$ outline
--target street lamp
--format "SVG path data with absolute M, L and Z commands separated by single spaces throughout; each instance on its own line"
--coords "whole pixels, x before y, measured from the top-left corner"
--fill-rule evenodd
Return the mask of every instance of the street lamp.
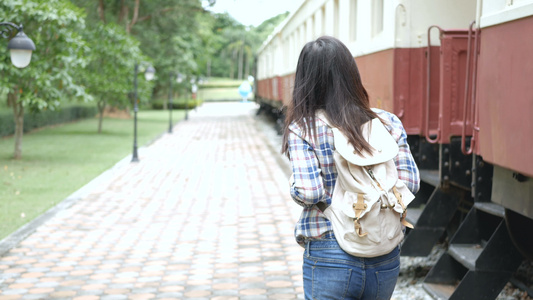
M 134 107 L 134 140 L 133 147 L 132 162 L 139 162 L 138 156 L 137 145 L 137 114 L 138 110 L 137 91 L 138 86 L 137 82 L 137 78 L 139 70 L 139 64 L 135 64 L 134 69 Z M 144 72 L 145 80 L 149 81 L 153 79 L 155 74 L 155 70 L 156 69 L 144 62 L 141 62 L 141 66 L 142 65 L 146 66 Z
M 18 33 L 10 40 L 8 44 L 8 48 L 10 51 L 12 64 L 18 68 L 23 68 L 29 65 L 31 58 L 32 52 L 36 49 L 33 41 L 24 34 L 22 25 L 17 26 L 16 24 L 9 22 L 0 22 L 0 26 L 5 26 L 6 28 L 2 30 L 0 28 L 0 35 L 4 38 L 8 38 L 12 35 L 12 31 L 16 30 Z
M 195 97 L 195 94 L 197 90 L 196 82 L 196 78 L 194 76 L 190 79 L 191 89 L 191 97 Z M 186 98 L 186 103 L 185 107 L 186 111 L 185 112 L 185 120 L 188 120 L 188 111 L 189 97 Z
M 172 97 L 172 83 L 174 75 L 176 78 L 176 82 L 180 84 L 183 80 L 183 75 L 180 73 L 169 72 L 169 98 L 168 102 L 169 106 L 169 128 L 168 133 L 172 133 L 173 122 L 172 121 L 172 111 L 173 109 L 172 104 L 173 106 Z

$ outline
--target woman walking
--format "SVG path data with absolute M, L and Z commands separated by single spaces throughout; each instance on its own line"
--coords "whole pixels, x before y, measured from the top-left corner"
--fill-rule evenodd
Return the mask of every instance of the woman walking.
M 301 51 L 297 66 L 292 100 L 287 108 L 282 151 L 289 157 L 293 172 L 290 182 L 290 192 L 294 201 L 303 207 L 300 219 L 296 224 L 295 235 L 297 241 L 304 249 L 303 275 L 305 299 L 389 299 L 393 292 L 399 273 L 399 245 L 387 254 L 374 257 L 359 257 L 351 255 L 342 250 L 336 240 L 331 223 L 323 213 L 330 204 L 337 177 L 333 156 L 335 149 L 332 128 L 316 114 L 324 115 L 330 124 L 342 131 L 356 151 L 372 153 L 372 148 L 362 133 L 361 126 L 374 118 L 378 118 L 396 141 L 399 147 L 398 155 L 394 159 L 399 178 L 413 194 L 419 189 L 419 173 L 407 143 L 407 135 L 400 120 L 393 114 L 382 110 L 370 108 L 368 94 L 363 86 L 355 60 L 345 45 L 334 37 L 322 37 L 305 45 Z

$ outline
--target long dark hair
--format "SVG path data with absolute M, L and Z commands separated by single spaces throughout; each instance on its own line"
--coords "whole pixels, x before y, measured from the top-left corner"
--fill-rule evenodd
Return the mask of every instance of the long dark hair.
M 317 110 L 323 109 L 330 123 L 342 131 L 357 151 L 367 151 L 371 153 L 372 148 L 364 138 L 361 131 L 361 125 L 374 118 L 378 117 L 376 113 L 370 109 L 368 93 L 363 86 L 355 60 L 348 49 L 342 42 L 335 38 L 327 36 L 323 36 L 314 41 L 307 43 L 303 48 L 300 54 L 296 71 L 292 100 L 287 106 L 284 133 L 282 145 L 282 153 L 288 154 L 288 143 L 289 125 L 294 122 L 298 124 L 308 136 L 316 137 L 315 116 Z

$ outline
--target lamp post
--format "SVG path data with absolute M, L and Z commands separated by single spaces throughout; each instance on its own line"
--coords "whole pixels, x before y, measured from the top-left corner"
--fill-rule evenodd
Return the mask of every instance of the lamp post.
M 0 22 L 0 26 L 6 27 L 4 30 L 0 29 L 0 35 L 4 38 L 10 38 L 15 30 L 19 32 L 10 40 L 8 44 L 8 48 L 10 51 L 12 64 L 18 68 L 23 68 L 29 65 L 31 58 L 32 52 L 36 49 L 33 41 L 28 37 L 27 37 L 23 31 L 23 26 L 21 25 L 17 26 L 16 24 L 9 22 Z
M 168 133 L 172 133 L 172 109 L 173 111 L 172 104 L 172 84 L 174 73 L 172 72 L 170 72 L 169 77 L 169 92 L 168 96 L 169 114 L 169 126 Z
M 169 98 L 168 102 L 169 106 L 169 128 L 168 133 L 172 133 L 173 122 L 172 121 L 172 114 L 173 106 L 172 97 L 172 86 L 173 76 L 176 76 L 176 82 L 180 84 L 183 80 L 183 75 L 180 73 L 169 72 Z
M 195 98 L 195 94 L 197 90 L 196 83 L 196 78 L 194 77 L 192 77 L 190 81 L 191 87 L 191 97 Z M 186 102 L 185 109 L 186 109 L 185 113 L 185 120 L 188 120 L 188 109 L 189 97 L 186 98 Z
M 134 107 L 134 136 L 133 151 L 132 158 L 131 162 L 138 162 L 139 160 L 138 156 L 137 141 L 137 114 L 138 110 L 137 91 L 138 86 L 137 82 L 137 78 L 139 70 L 139 64 L 135 64 L 134 69 Z M 155 69 L 150 65 L 145 67 L 144 74 L 147 81 L 153 80 L 155 73 Z M 145 65 L 148 63 L 141 62 L 141 65 Z

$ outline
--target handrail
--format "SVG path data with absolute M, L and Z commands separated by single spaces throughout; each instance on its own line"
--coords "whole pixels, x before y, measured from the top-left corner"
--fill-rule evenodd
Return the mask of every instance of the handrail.
M 477 21 L 472 21 L 468 29 L 468 43 L 466 53 L 466 67 L 465 88 L 465 92 L 463 108 L 463 124 L 462 122 L 463 127 L 461 131 L 461 152 L 466 155 L 472 154 L 473 147 L 472 146 L 473 136 L 471 140 L 470 149 L 466 150 L 466 118 L 468 106 L 468 90 L 470 87 L 470 58 L 472 55 L 472 28 Z M 472 127 L 474 127 L 473 123 L 474 121 L 472 113 L 470 116 L 472 124 Z M 477 52 L 477 43 L 476 48 L 474 52 Z M 476 53 L 473 54 L 476 55 Z
M 472 77 L 473 77 L 472 82 L 471 111 L 473 126 L 473 131 L 479 131 L 479 127 L 477 123 L 479 111 L 476 109 L 477 105 L 476 91 L 477 89 L 477 70 L 479 54 L 480 36 L 479 38 L 480 32 L 480 28 L 477 28 L 475 35 L 474 65 L 474 69 Z M 472 138 L 471 146 L 473 149 L 474 142 L 474 138 Z
M 400 110 L 398 114 L 397 115 L 398 118 L 403 118 L 405 112 L 404 105 L 405 100 L 403 95 L 400 95 L 399 98 L 399 102 Z
M 429 135 L 429 113 L 430 101 L 431 69 L 431 40 L 430 33 L 431 29 L 435 28 L 439 28 L 439 37 L 443 30 L 443 29 L 437 25 L 433 25 L 428 28 L 427 37 L 428 41 L 427 48 L 427 87 L 426 92 L 427 90 L 426 97 L 426 126 L 425 137 L 428 142 L 433 144 L 437 142 L 439 138 L 440 132 L 440 123 L 438 123 L 437 132 L 435 139 L 431 139 Z

